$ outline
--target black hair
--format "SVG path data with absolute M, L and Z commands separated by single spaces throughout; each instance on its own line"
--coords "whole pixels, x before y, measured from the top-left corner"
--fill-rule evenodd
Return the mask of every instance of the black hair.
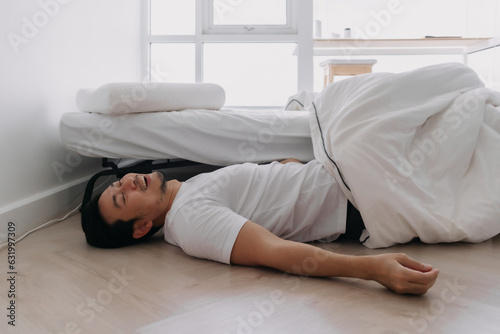
M 118 220 L 110 224 L 106 223 L 101 214 L 98 204 L 99 199 L 101 195 L 97 195 L 88 202 L 83 204 L 81 212 L 81 222 L 82 228 L 85 234 L 87 243 L 95 247 L 104 248 L 118 248 L 139 243 L 149 238 L 158 231 L 162 227 L 152 227 L 150 231 L 147 234 L 140 238 L 133 238 L 133 225 L 137 218 L 128 221 Z

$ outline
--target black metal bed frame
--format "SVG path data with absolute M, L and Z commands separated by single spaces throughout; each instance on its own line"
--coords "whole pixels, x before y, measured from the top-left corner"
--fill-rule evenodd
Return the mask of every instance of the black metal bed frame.
M 108 160 L 108 158 L 102 158 L 102 167 L 106 169 L 95 174 L 91 177 L 86 186 L 80 210 L 81 211 L 85 204 L 91 200 L 95 183 L 100 176 L 115 175 L 119 178 L 128 173 L 150 173 L 154 170 L 168 169 L 198 165 L 202 165 L 202 163 L 195 162 L 187 160 L 175 161 L 168 159 L 164 162 L 159 162 L 155 163 L 155 160 L 146 160 L 130 166 L 124 167 L 118 167 L 118 165 L 113 162 Z

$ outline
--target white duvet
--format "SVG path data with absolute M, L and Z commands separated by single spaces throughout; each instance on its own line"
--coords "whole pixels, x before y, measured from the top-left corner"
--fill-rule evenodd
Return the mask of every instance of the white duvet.
M 474 71 L 464 65 L 452 63 L 436 65 L 398 74 L 376 73 L 357 76 L 329 85 L 315 100 L 310 110 L 310 121 L 315 156 L 338 180 L 347 196 L 361 212 L 366 228 L 360 240 L 369 248 L 387 247 L 397 243 L 405 243 L 417 237 L 427 243 L 464 241 L 479 242 L 497 235 L 500 231 L 500 93 L 486 88 Z

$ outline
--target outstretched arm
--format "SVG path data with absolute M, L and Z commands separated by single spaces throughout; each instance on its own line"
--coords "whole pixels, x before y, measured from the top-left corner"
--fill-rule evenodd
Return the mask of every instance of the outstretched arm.
M 410 294 L 425 294 L 435 282 L 439 271 L 431 266 L 420 263 L 403 254 L 384 254 L 372 256 L 355 256 L 333 253 L 311 245 L 281 239 L 257 224 L 248 220 L 239 232 L 231 254 L 231 263 L 252 266 L 264 266 L 274 268 L 281 271 L 298 275 L 359 278 L 369 280 L 374 280 L 386 287 L 399 293 Z

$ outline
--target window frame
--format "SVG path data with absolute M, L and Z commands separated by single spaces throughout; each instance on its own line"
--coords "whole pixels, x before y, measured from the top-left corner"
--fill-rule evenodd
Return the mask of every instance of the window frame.
M 260 42 L 277 43 L 284 42 L 297 44 L 297 91 L 306 90 L 313 91 L 313 0 L 288 0 L 292 17 L 290 18 L 291 30 L 268 29 L 256 31 L 243 31 L 240 27 L 237 31 L 231 28 L 223 29 L 225 33 L 218 33 L 214 31 L 205 31 L 204 27 L 207 20 L 206 6 L 213 0 L 195 0 L 195 35 L 151 35 L 151 17 L 150 12 L 151 4 L 150 0 L 142 1 L 141 15 L 142 23 L 141 36 L 141 76 L 144 81 L 151 82 L 152 76 L 159 75 L 151 67 L 151 43 L 195 43 L 195 83 L 203 83 L 203 44 L 212 42 L 233 43 L 245 43 Z M 261 28 L 268 27 L 262 24 Z
M 220 0 L 206 0 L 202 2 L 203 20 L 203 33 L 206 34 L 297 34 L 297 14 L 296 1 L 286 0 L 286 15 L 287 23 L 284 25 L 215 25 L 213 22 L 213 5 L 214 1 L 222 1 Z

